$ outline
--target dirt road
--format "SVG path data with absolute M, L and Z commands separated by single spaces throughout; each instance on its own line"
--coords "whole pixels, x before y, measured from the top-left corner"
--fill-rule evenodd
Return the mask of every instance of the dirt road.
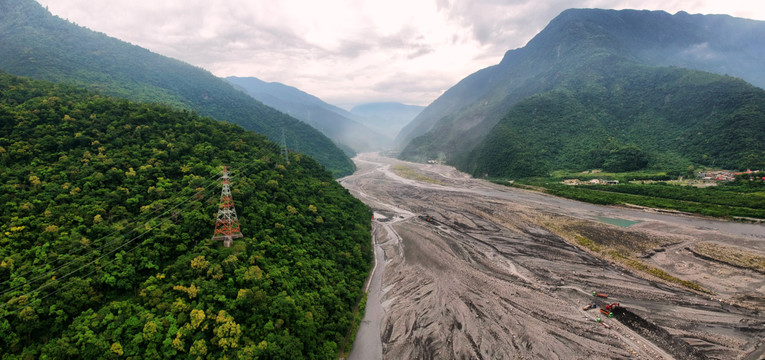
M 556 359 L 640 358 L 651 359 L 761 359 L 765 350 L 765 275 L 694 257 L 685 249 L 695 242 L 708 240 L 765 253 L 765 226 L 591 205 L 505 187 L 470 178 L 446 166 L 404 163 L 374 154 L 361 154 L 354 159 L 359 170 L 339 182 L 376 211 L 374 236 L 377 265 L 370 283 L 367 311 L 351 353 L 350 359 Z M 615 242 L 647 243 L 652 247 L 642 261 L 681 279 L 695 281 L 711 293 L 695 292 L 602 259 L 560 237 L 571 229 Z M 613 319 L 595 309 L 583 310 L 583 306 L 596 302 L 599 308 L 610 302 L 620 302 L 624 308 Z M 604 218 L 632 221 L 636 224 L 626 229 L 602 223 Z M 414 171 L 417 177 L 402 178 L 392 168 L 395 163 Z M 610 295 L 608 300 L 592 296 L 593 290 Z

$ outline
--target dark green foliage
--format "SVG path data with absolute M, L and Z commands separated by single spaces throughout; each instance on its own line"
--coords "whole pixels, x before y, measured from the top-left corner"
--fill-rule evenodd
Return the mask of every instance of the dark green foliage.
M 353 311 L 371 262 L 370 210 L 333 180 L 331 174 L 309 157 L 291 153 L 289 164 L 281 163 L 278 146 L 235 125 L 222 123 L 162 105 L 143 104 L 103 97 L 73 87 L 22 79 L 0 73 L 0 270 L 0 358 L 211 358 L 284 359 L 295 358 L 336 359 L 340 346 L 353 322 Z M 229 249 L 211 241 L 220 190 L 217 178 L 223 164 L 231 167 L 233 196 L 244 236 Z
M 514 106 L 478 147 L 463 161 L 457 163 L 458 167 L 477 175 L 512 177 L 544 176 L 550 171 L 564 169 L 576 171 L 598 168 L 611 172 L 635 171 L 651 167 L 682 174 L 692 162 L 732 169 L 765 168 L 765 91 L 733 78 L 685 69 L 645 67 L 616 57 L 606 57 L 590 66 L 580 68 L 555 90 L 530 97 Z
M 654 184 L 622 184 L 615 186 L 601 186 L 595 185 L 576 187 L 586 189 L 646 196 L 711 204 L 731 206 L 765 210 L 765 199 L 759 194 L 750 190 L 742 193 L 740 188 L 726 186 L 701 188 L 686 186 Z
M 649 161 L 648 156 L 644 150 L 633 144 L 629 144 L 624 146 L 619 146 L 605 154 L 602 165 L 603 169 L 609 172 L 626 172 L 644 169 Z
M 667 209 L 689 212 L 718 217 L 740 217 L 765 218 L 765 180 L 741 180 L 715 187 L 699 188 L 689 186 L 669 185 L 661 183 L 655 184 L 584 185 L 576 186 L 565 185 L 545 179 L 523 180 L 519 185 L 528 184 L 544 188 L 551 194 L 573 199 L 602 205 L 617 204 L 628 204 Z M 496 181 L 501 185 L 508 182 Z
M 161 56 L 144 49 L 77 26 L 50 14 L 33 0 L 7 0 L 0 3 L 0 69 L 10 73 L 51 81 L 71 83 L 107 94 L 139 101 L 168 104 L 174 107 L 196 111 L 202 115 L 237 124 L 243 127 L 266 135 L 278 142 L 284 129 L 290 143 L 300 143 L 300 151 L 313 157 L 337 176 L 349 175 L 355 169 L 352 161 L 328 138 L 306 124 L 266 106 L 204 70 L 179 61 Z

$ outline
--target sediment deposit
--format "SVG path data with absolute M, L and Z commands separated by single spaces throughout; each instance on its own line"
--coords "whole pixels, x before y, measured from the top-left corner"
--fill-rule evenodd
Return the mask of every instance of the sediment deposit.
M 350 358 L 365 359 L 586 359 L 609 358 L 681 359 L 711 358 L 728 359 L 760 359 L 765 351 L 765 277 L 760 273 L 695 256 L 690 250 L 696 242 L 713 241 L 765 254 L 765 226 L 586 204 L 475 180 L 447 166 L 404 163 L 374 154 L 363 154 L 355 158 L 359 171 L 339 182 L 376 211 L 374 245 L 378 252 L 376 271 L 382 274 L 370 287 L 380 304 L 370 304 L 359 334 L 366 334 L 355 345 Z M 680 279 L 692 281 L 708 292 L 695 291 L 626 266 L 587 250 L 567 237 L 583 233 L 608 246 L 621 247 L 640 255 L 640 261 Z M 397 163 L 417 171 L 417 178 L 403 178 L 390 167 Z M 637 222 L 626 229 L 599 221 L 603 216 Z M 624 307 L 611 318 L 598 310 L 610 302 L 619 302 Z M 609 294 L 609 299 L 594 297 L 593 291 Z M 584 306 L 595 302 L 598 309 L 583 310 Z

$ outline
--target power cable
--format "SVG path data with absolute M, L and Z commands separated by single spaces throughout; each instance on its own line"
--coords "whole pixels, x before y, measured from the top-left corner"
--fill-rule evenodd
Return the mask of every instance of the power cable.
M 137 236 L 86 264 L 56 279 L 60 281 L 81 270 L 89 266 L 133 242 L 139 239 L 150 232 L 155 228 L 160 227 L 170 219 L 166 218 L 157 225 L 150 228 Z M 148 224 L 153 221 L 167 216 L 169 212 L 177 208 L 181 205 L 186 204 L 185 209 L 192 204 L 188 201 L 195 200 L 199 193 L 206 191 L 213 185 L 218 184 L 214 182 L 203 189 L 190 196 L 185 200 L 177 204 L 163 213 L 145 222 L 144 227 Z M 64 267 L 73 263 L 79 260 L 75 260 L 66 264 L 56 269 L 31 280 L 30 282 L 39 279 L 43 277 L 47 277 L 46 274 L 52 274 Z M 68 287 L 64 285 L 59 287 L 54 291 L 35 300 L 41 300 L 53 295 Z M 54 284 L 44 284 L 26 293 L 21 296 L 28 296 L 33 293 L 50 286 Z M 28 283 L 3 291 L 0 296 L 3 296 L 28 284 Z M 139 243 L 126 252 L 128 254 L 143 244 Z M 92 271 L 83 276 L 88 277 L 98 271 L 94 268 Z M 247 174 L 249 171 L 244 171 L 247 167 L 240 169 L 239 174 Z M 117 259 L 106 261 L 102 266 L 113 262 Z M 139 228 L 135 228 L 128 233 L 129 234 L 134 232 Z M 212 197 L 208 197 L 208 202 L 211 201 Z M 253 164 L 248 167 L 255 166 Z M 103 236 L 101 239 L 107 238 Z M 218 176 L 219 174 L 213 175 Z
M 166 218 L 158 224 L 150 227 L 149 229 L 138 235 L 126 242 L 82 266 L 56 279 L 59 281 L 65 279 L 74 274 L 104 258 L 114 253 L 120 249 L 141 238 L 156 228 L 160 227 L 172 219 Z M 49 283 L 40 286 L 19 296 L 28 296 L 33 293 L 54 285 Z M 54 291 L 39 298 L 35 300 L 41 300 L 69 287 L 63 284 Z M 192 204 L 188 201 L 197 201 L 193 195 L 182 203 L 177 205 L 179 206 L 184 203 L 189 203 L 184 207 L 186 208 Z M 142 245 L 142 243 L 137 244 L 124 253 L 129 253 Z M 84 275 L 84 277 L 88 277 L 96 272 L 97 268 Z M 108 265 L 117 259 L 113 259 L 105 262 L 102 266 Z M 9 291 L 1 293 L 0 296 L 7 294 Z M 27 285 L 26 283 L 21 286 Z
M 38 267 L 59 263 L 67 256 L 73 256 L 76 258 L 87 255 L 79 255 L 88 249 L 81 248 L 80 249 L 66 254 L 59 254 L 56 260 L 50 263 L 45 263 L 37 266 L 21 274 L 15 274 L 16 277 L 24 277 L 36 271 Z M 117 235 L 122 230 L 117 230 L 109 234 L 93 240 L 91 242 L 97 242 Z M 203 183 L 211 180 L 215 177 L 219 177 L 220 173 L 216 173 L 210 177 L 206 178 Z M 111 245 L 114 241 L 110 242 L 106 242 L 101 246 L 104 247 Z M 213 182 L 202 190 L 205 191 L 217 182 Z M 164 214 L 156 216 L 152 219 L 147 220 L 147 222 L 154 220 L 164 215 Z M 135 228 L 124 235 L 129 235 L 137 230 L 137 228 Z M 3 285 L 13 280 L 11 279 L 1 282 L 0 285 Z M 128 219 L 129 222 L 138 222 L 138 220 Z M 60 269 L 61 265 L 55 269 L 53 271 Z M 91 253 L 95 252 L 95 249 L 91 249 Z M 75 259 L 71 261 L 78 261 Z
M 0 297 L 14 291 L 18 288 L 43 278 L 49 277 L 55 274 L 55 272 L 59 270 L 83 259 L 87 256 L 92 255 L 97 250 L 93 249 L 90 253 L 77 256 L 77 258 L 55 268 L 29 280 L 24 284 L 18 285 L 0 292 Z M 200 193 L 207 190 L 216 183 L 213 182 L 202 190 L 197 191 L 196 193 L 162 213 L 163 214 L 158 215 L 153 218 L 148 220 L 143 223 L 144 227 L 151 222 L 166 216 L 181 205 L 191 200 Z M 126 236 L 137 231 L 141 227 L 136 227 L 126 234 Z M 108 236 L 100 238 L 98 239 L 105 239 L 117 233 L 115 232 Z M 104 245 L 109 245 L 113 244 L 118 240 L 114 240 Z M 3 284 L 13 280 L 8 279 Z M 107 252 L 108 254 L 112 252 Z

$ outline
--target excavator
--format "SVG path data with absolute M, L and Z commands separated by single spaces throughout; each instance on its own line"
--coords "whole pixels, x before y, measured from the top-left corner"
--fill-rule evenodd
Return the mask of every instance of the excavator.
M 618 303 L 610 303 L 612 304 L 607 304 L 604 309 L 600 309 L 601 312 L 606 315 L 610 318 L 613 318 L 615 309 L 620 308 L 620 304 Z

